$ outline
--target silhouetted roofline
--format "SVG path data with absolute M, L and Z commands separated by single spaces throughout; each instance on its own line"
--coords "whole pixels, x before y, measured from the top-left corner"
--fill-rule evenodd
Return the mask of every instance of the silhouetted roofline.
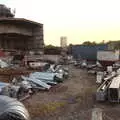
M 27 19 L 21 18 L 13 18 L 10 17 L 6 18 L 0 18 L 0 22 L 8 22 L 6 23 L 10 22 L 23 23 L 34 25 L 32 24 L 37 25 L 39 25 L 37 26 L 42 25 L 43 25 L 43 24 L 33 21 Z

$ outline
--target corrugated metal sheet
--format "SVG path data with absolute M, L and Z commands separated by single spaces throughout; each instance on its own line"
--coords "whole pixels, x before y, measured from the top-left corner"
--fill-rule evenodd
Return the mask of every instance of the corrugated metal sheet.
M 108 87 L 110 88 L 114 88 L 118 89 L 120 86 L 120 75 L 114 78 L 113 79 L 110 86 Z
M 92 46 L 82 45 L 78 45 L 72 46 L 72 54 L 74 58 L 79 58 L 89 60 L 97 60 L 97 51 L 102 50 L 107 50 L 108 49 L 108 45 L 102 44 L 104 45 L 96 45 Z
M 0 95 L 0 120 L 30 120 L 30 116 L 29 116 L 28 112 L 22 103 L 21 103 L 15 99 L 9 98 L 10 97 Z

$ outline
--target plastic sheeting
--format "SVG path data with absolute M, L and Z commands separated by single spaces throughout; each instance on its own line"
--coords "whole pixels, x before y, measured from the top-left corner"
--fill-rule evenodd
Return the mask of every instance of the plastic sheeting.
M 34 83 L 38 85 L 38 86 L 42 86 L 43 88 L 50 89 L 51 87 L 51 86 L 47 84 L 44 82 L 43 82 L 40 80 L 33 77 L 34 78 L 26 77 L 22 76 L 22 79 L 33 82 Z
M 33 78 L 45 80 L 48 80 L 51 81 L 49 80 L 54 81 L 55 77 L 56 77 L 56 73 L 42 72 L 35 72 L 33 73 L 32 73 L 28 76 L 31 78 Z
M 35 78 L 41 80 L 47 81 L 58 82 L 62 82 L 63 80 L 63 73 L 58 73 L 44 72 L 35 72 L 31 74 L 30 75 L 29 77 L 31 78 Z

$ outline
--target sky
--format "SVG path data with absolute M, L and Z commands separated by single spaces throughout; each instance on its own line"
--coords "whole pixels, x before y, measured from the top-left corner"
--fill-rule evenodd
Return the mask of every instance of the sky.
M 44 40 L 46 45 L 50 44 L 58 46 L 60 45 L 60 37 L 62 36 L 66 36 L 67 38 L 68 44 L 72 43 L 73 44 L 79 44 L 85 41 L 93 41 L 100 42 L 104 40 L 106 41 L 113 40 L 120 40 L 120 9 L 119 4 L 120 6 L 120 0 L 0 0 L 0 4 L 4 4 L 8 6 L 8 7 L 15 8 L 16 10 L 16 17 L 29 19 L 34 21 L 39 22 L 44 24 Z

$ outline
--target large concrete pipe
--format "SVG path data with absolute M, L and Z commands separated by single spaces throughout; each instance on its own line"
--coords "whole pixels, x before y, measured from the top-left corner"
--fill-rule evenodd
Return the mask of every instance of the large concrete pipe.
M 30 118 L 28 112 L 25 108 L 24 105 L 15 99 L 13 99 L 9 97 L 0 95 L 0 120 L 30 120 Z

